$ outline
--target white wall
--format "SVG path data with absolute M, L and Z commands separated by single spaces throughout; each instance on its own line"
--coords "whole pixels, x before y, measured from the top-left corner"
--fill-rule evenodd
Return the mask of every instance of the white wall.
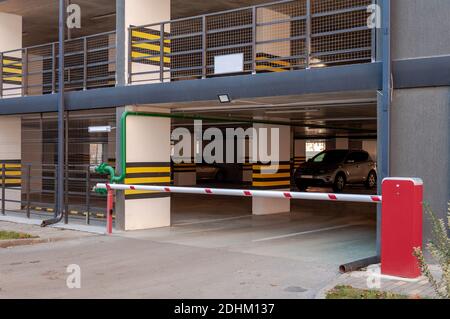
M 127 163 L 170 163 L 171 147 L 171 120 L 160 118 L 131 116 L 127 118 Z M 170 226 L 170 197 L 164 198 L 151 198 L 143 199 L 125 200 L 124 208 L 124 212 L 117 212 L 124 215 L 124 230 L 133 230 L 146 229 Z M 155 112 L 162 113 L 167 112 L 167 110 L 144 107 L 131 107 L 128 109 L 134 111 Z
M 295 154 L 293 154 L 297 157 L 302 157 L 300 156 L 306 157 L 306 140 L 295 140 Z
M 0 160 L 21 160 L 21 117 L 14 117 L 4 116 L 0 118 Z
M 21 16 L 3 13 L 0 12 L 0 52 L 5 51 L 13 50 L 22 48 L 22 18 Z
M 367 141 L 363 141 L 363 150 L 367 151 L 369 153 L 373 160 L 377 161 L 377 141 L 375 140 L 365 140 Z
M 0 162 L 3 160 L 21 160 L 21 117 L 14 117 L 4 116 L 0 118 Z M 20 188 L 18 189 L 10 189 L 6 190 L 5 199 L 10 200 L 19 201 L 21 196 L 21 192 Z M 20 210 L 20 204 L 16 203 L 7 202 L 5 206 L 7 210 Z M 1 200 L 1 193 L 0 198 Z
M 21 16 L 3 13 L 0 12 L 0 52 L 14 50 L 22 48 L 22 18 Z M 12 95 L 20 95 L 22 90 L 18 89 L 16 90 L 10 90 L 3 92 L 3 96 Z M 22 57 L 20 50 L 19 52 L 8 53 L 7 56 L 18 58 Z M 4 89 L 17 87 L 18 86 L 7 84 L 3 84 Z
M 127 44 L 129 35 L 128 31 L 128 27 L 132 25 L 137 26 L 168 21 L 171 19 L 171 0 L 125 0 L 125 25 L 127 29 L 126 36 L 126 42 Z M 158 66 L 147 65 L 138 63 L 133 63 L 133 72 L 147 72 L 159 70 Z M 147 74 L 140 76 L 135 76 L 133 80 L 147 79 L 152 78 L 157 78 L 160 76 L 156 73 L 154 74 Z M 128 63 L 125 63 L 125 71 L 128 75 Z M 126 55 L 128 58 L 128 44 L 126 47 Z M 155 30 L 160 31 L 160 27 L 156 25 Z M 164 31 L 169 32 L 169 24 Z M 143 84 L 146 82 L 139 82 L 135 84 Z
M 336 149 L 348 149 L 349 147 L 349 142 L 348 138 L 337 138 L 336 141 Z

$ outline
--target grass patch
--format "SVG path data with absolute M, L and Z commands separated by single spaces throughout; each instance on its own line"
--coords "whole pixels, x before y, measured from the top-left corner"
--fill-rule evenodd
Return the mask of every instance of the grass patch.
M 29 239 L 36 238 L 38 237 L 34 236 L 28 234 L 15 232 L 5 231 L 0 231 L 0 240 L 6 240 L 25 239 Z
M 326 299 L 413 299 L 409 297 L 404 295 L 402 295 L 388 292 L 384 292 L 376 290 L 369 290 L 357 289 L 350 286 L 338 286 L 333 289 L 326 294 Z

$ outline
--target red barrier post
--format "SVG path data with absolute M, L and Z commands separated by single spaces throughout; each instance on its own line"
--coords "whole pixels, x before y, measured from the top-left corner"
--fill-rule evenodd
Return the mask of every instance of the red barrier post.
M 107 231 L 106 229 L 107 234 L 112 234 L 113 215 L 114 205 L 114 196 L 113 191 L 112 189 L 108 187 L 107 192 L 107 208 L 106 225 Z
M 383 181 L 382 188 L 382 206 L 381 271 L 383 275 L 414 279 L 420 277 L 421 273 L 416 257 L 413 256 L 414 248 L 422 248 L 423 242 L 422 228 L 423 226 L 423 183 L 421 179 L 401 178 L 388 178 Z

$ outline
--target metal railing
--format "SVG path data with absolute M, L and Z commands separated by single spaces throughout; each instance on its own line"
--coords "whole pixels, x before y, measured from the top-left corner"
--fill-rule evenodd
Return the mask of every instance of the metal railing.
M 196 79 L 236 74 L 276 72 L 359 63 L 372 62 L 375 58 L 375 30 L 368 27 L 369 14 L 368 8 L 375 0 L 289 0 L 199 16 L 139 26 L 130 27 L 128 33 L 129 38 L 128 83 L 145 83 Z M 220 66 L 220 58 L 226 58 L 233 66 L 227 70 Z
M 0 98 L 49 94 L 58 92 L 58 42 L 30 47 L 0 53 Z M 79 90 L 85 90 L 98 87 L 115 86 L 116 82 L 116 41 L 115 32 L 108 32 L 75 39 L 67 40 L 65 46 L 65 85 L 66 91 Z
M 375 0 L 286 0 L 261 5 L 133 27 L 128 29 L 128 84 L 139 83 L 155 83 L 241 74 L 279 72 L 375 61 L 376 52 L 376 30 L 368 27 L 369 12 L 368 8 Z M 49 94 L 58 92 L 58 42 L 4 52 L 0 52 L 0 98 L 33 95 Z M 112 86 L 116 86 L 116 32 L 108 32 L 66 41 L 65 66 L 65 85 L 67 91 Z M 225 59 L 225 70 L 220 65 L 221 59 Z
M 18 164 L 4 163 L 0 162 L 0 214 L 5 215 L 9 213 L 21 214 L 29 218 L 38 215 L 51 217 L 55 214 L 56 208 L 57 166 L 45 164 Z M 93 221 L 103 221 L 106 216 L 105 206 L 107 198 L 92 191 L 93 187 L 98 183 L 105 182 L 105 178 L 91 171 L 90 165 L 68 165 L 65 171 L 65 221 L 68 222 L 70 218 L 89 224 Z

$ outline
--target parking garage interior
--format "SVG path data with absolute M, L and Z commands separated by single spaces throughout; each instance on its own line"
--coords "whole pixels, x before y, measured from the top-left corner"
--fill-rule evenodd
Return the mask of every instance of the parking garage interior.
M 376 250 L 376 206 L 371 204 L 321 202 L 293 200 L 290 211 L 271 215 L 253 215 L 252 199 L 173 194 L 171 198 L 171 228 L 138 232 L 126 236 L 149 236 L 157 241 L 182 243 L 195 246 L 228 247 L 242 247 L 257 254 L 271 254 L 307 260 L 316 256 L 333 265 L 374 255 Z M 151 106 L 160 109 L 171 109 L 172 114 L 205 119 L 203 130 L 214 127 L 224 130 L 237 127 L 248 128 L 254 118 L 283 122 L 291 127 L 292 139 L 280 142 L 291 144 L 291 177 L 300 165 L 322 150 L 342 149 L 365 150 L 376 160 L 377 137 L 376 94 L 372 92 L 353 92 L 321 95 L 278 97 L 247 100 L 232 100 L 225 105 L 217 101 Z M 104 227 L 106 199 L 91 192 L 96 182 L 103 182 L 106 178 L 91 171 L 92 166 L 105 162 L 116 165 L 116 116 L 114 108 L 101 110 L 69 112 L 67 116 L 68 177 L 66 205 L 69 212 L 68 222 L 75 225 L 88 223 L 95 227 Z M 45 219 L 54 214 L 54 168 L 56 164 L 56 114 L 35 114 L 22 117 L 22 158 L 24 186 L 30 184 L 31 196 L 22 191 L 22 202 L 31 201 L 31 214 L 34 218 Z M 172 185 L 194 187 L 252 189 L 252 165 L 194 163 L 187 166 L 172 164 Z M 347 186 L 344 192 L 352 194 L 377 194 L 377 189 L 369 190 L 360 184 Z M 176 118 L 171 121 L 171 130 L 182 127 L 192 131 L 194 124 L 193 120 Z M 111 126 L 111 132 L 88 133 L 91 126 Z M 306 191 L 332 193 L 331 187 L 311 187 Z M 11 210 L 8 214 L 24 214 L 27 208 L 22 205 L 21 210 Z M 32 180 L 28 180 L 26 163 L 30 163 Z M 210 118 L 229 118 L 228 122 L 214 121 Z M 289 190 L 298 191 L 292 178 Z M 321 253 L 309 253 L 312 247 Z M 216 167 L 224 174 L 218 177 Z M 176 174 L 188 176 L 180 179 Z

